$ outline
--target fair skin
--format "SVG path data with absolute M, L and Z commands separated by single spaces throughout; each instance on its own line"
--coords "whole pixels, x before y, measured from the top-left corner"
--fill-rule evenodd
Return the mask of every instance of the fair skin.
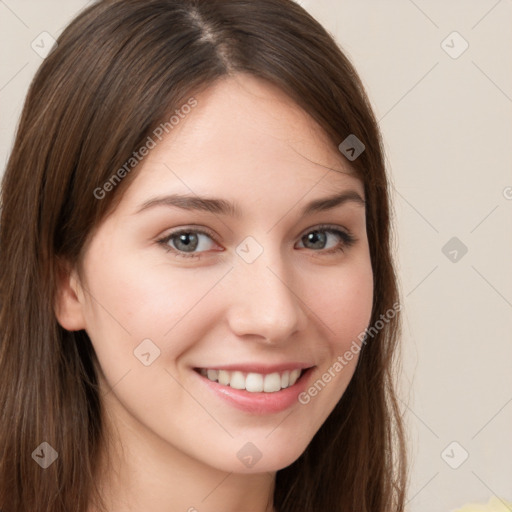
M 69 330 L 86 329 L 100 363 L 99 379 L 108 425 L 119 444 L 111 448 L 112 465 L 104 468 L 99 484 L 111 511 L 194 512 L 271 512 L 275 473 L 297 460 L 342 396 L 357 366 L 357 354 L 307 405 L 295 400 L 282 411 L 243 411 L 212 391 L 194 368 L 213 368 L 240 363 L 276 364 L 300 361 L 313 368 L 308 376 L 308 387 L 327 371 L 369 324 L 373 293 L 373 279 L 366 232 L 364 204 L 350 199 L 330 209 L 302 215 L 301 210 L 312 201 L 350 190 L 364 199 L 364 187 L 317 124 L 276 87 L 253 77 L 240 74 L 216 84 L 196 96 L 198 104 L 145 158 L 118 206 L 97 228 L 85 253 L 81 280 L 75 270 L 61 283 L 56 312 L 60 325 Z M 220 198 L 237 204 L 240 216 L 159 205 L 137 212 L 146 201 L 171 194 Z M 157 242 L 179 227 L 207 231 L 204 235 L 193 231 L 188 239 L 199 242 L 192 250 L 199 258 L 176 257 L 176 253 L 189 254 L 177 235 L 165 244 Z M 133 353 L 145 338 L 160 350 L 160 356 L 146 367 Z M 252 467 L 246 466 L 236 454 L 250 441 L 262 456 Z M 343 238 L 326 228 L 313 235 L 320 223 L 352 234 L 356 242 L 347 246 Z M 236 249 L 249 236 L 258 244 L 241 246 L 257 258 L 248 263 Z M 337 246 L 344 250 L 326 253 Z

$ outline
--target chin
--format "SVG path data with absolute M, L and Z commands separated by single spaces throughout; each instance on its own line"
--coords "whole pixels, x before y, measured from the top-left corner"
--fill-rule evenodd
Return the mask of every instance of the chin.
M 308 442 L 289 444 L 289 436 L 277 436 L 271 440 L 272 434 L 269 439 L 263 439 L 258 441 L 255 437 L 253 441 L 248 440 L 243 442 L 236 441 L 235 458 L 222 457 L 227 463 L 218 469 L 231 472 L 240 473 L 252 473 L 275 472 L 291 465 L 300 457 L 307 447 Z M 218 460 L 215 466 L 219 467 Z

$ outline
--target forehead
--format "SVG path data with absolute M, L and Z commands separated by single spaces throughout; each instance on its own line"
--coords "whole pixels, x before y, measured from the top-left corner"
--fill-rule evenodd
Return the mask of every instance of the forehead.
M 347 162 L 317 123 L 276 86 L 247 74 L 239 74 L 233 77 L 225 78 L 194 97 L 198 104 L 179 118 L 178 122 L 166 131 L 160 139 L 154 138 L 155 144 L 138 167 L 136 177 L 127 192 L 127 201 L 137 200 L 156 190 L 220 195 L 228 191 L 233 195 L 243 195 L 264 198 L 280 194 L 283 199 L 316 190 L 320 193 L 339 191 L 348 188 L 358 190 L 364 198 L 364 187 Z

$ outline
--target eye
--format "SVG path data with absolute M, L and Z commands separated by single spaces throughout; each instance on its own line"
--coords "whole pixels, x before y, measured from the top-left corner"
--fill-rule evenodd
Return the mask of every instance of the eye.
M 163 246 L 167 252 L 174 252 L 176 257 L 193 258 L 200 258 L 200 252 L 210 250 L 211 242 L 214 242 L 212 235 L 205 231 L 193 229 L 181 229 L 171 233 L 163 238 L 156 241 Z M 199 253 L 193 252 L 199 249 Z
M 174 253 L 177 258 L 200 258 L 202 252 L 207 251 L 212 249 L 212 245 L 216 244 L 213 235 L 206 231 L 189 228 L 183 228 L 175 231 L 158 240 L 157 243 L 163 246 L 166 251 Z M 326 254 L 337 253 L 343 251 L 353 245 L 357 240 L 353 235 L 338 228 L 333 226 L 318 226 L 301 237 L 302 247 Z M 334 239 L 334 245 L 329 243 L 329 239 Z M 303 247 L 305 243 L 310 247 Z
M 301 242 L 310 246 L 305 248 L 314 248 L 316 253 L 319 248 L 323 254 L 329 254 L 341 252 L 350 247 L 357 241 L 353 235 L 334 226 L 319 226 L 312 230 L 311 230 L 302 237 L 301 238 Z M 329 238 L 334 239 L 334 246 L 331 242 L 329 246 Z M 338 241 L 336 244 L 336 237 Z

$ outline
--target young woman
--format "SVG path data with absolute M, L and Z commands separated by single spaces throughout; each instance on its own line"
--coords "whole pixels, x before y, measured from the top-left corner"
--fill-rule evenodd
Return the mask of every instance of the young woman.
M 393 371 L 399 333 L 399 302 L 391 251 L 388 189 L 379 131 L 361 82 L 350 63 L 321 25 L 291 0 L 105 0 L 90 6 L 69 25 L 39 70 L 28 93 L 14 145 L 3 180 L 0 243 L 1 312 L 0 317 L 0 506 L 3 512 L 123 511 L 188 512 L 404 511 L 406 460 L 403 425 L 395 393 Z

